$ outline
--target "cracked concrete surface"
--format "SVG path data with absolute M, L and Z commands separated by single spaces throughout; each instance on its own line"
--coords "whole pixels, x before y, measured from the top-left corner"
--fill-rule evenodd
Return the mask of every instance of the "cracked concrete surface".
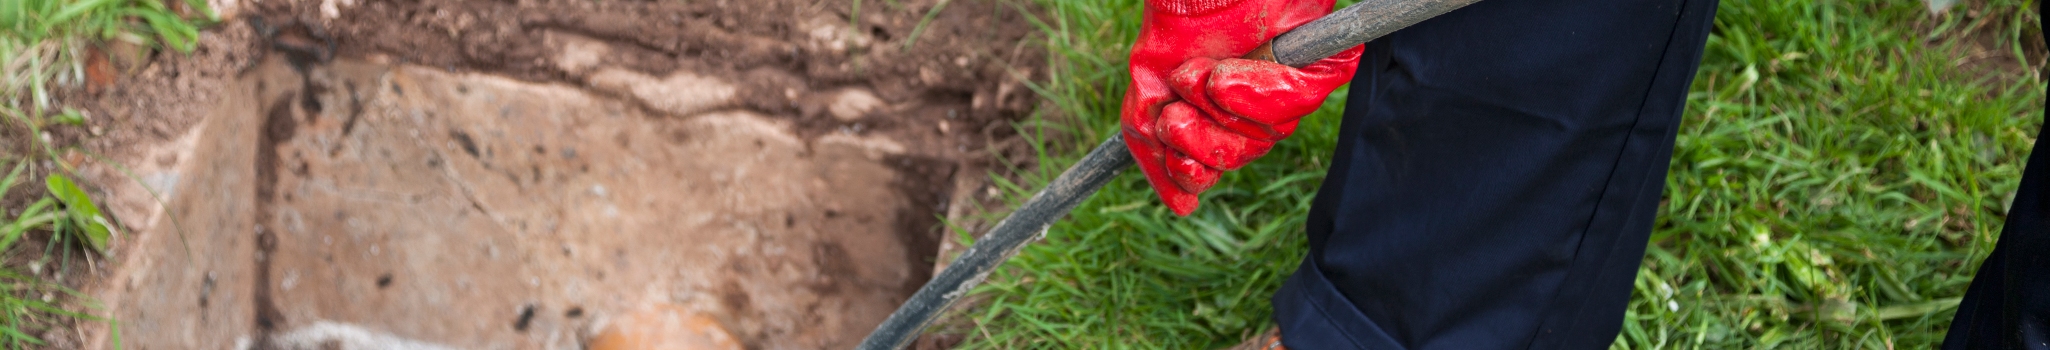
M 908 245 L 933 242 L 907 236 L 906 213 L 929 216 L 933 208 L 911 208 L 922 193 L 903 191 L 903 146 L 886 139 L 834 132 L 806 139 L 791 132 L 789 122 L 741 110 L 719 109 L 715 93 L 695 110 L 595 95 L 578 88 L 367 62 L 340 61 L 298 72 L 273 59 L 246 74 L 198 133 L 169 193 L 176 220 L 145 238 L 208 243 L 141 242 L 108 298 L 126 342 L 144 348 L 288 347 L 315 333 L 426 347 L 575 349 L 609 318 L 666 302 L 713 317 L 754 349 L 849 348 L 915 288 L 929 269 Z

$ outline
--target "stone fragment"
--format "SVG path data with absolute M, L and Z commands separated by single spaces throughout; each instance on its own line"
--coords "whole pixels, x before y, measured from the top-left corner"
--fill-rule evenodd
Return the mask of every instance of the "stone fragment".
M 880 99 L 866 89 L 852 88 L 840 91 L 832 96 L 833 100 L 828 107 L 828 112 L 835 118 L 844 122 L 850 122 L 860 120 L 879 107 L 886 104 Z
M 603 68 L 589 77 L 587 83 L 595 89 L 632 98 L 652 109 L 678 116 L 689 116 L 728 105 L 736 96 L 737 90 L 733 85 L 721 80 L 685 72 L 675 72 L 664 78 L 658 79 L 645 74 L 618 68 Z

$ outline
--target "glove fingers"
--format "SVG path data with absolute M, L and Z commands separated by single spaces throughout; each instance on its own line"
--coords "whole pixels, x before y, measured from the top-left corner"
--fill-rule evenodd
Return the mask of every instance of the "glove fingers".
M 1260 60 L 1192 58 L 1171 72 L 1165 81 L 1182 99 L 1224 128 L 1257 140 L 1278 141 L 1293 133 L 1295 121 L 1320 107 L 1330 92 L 1346 82 L 1354 70 L 1362 48 L 1354 47 L 1300 69 Z
M 1278 132 L 1268 125 L 1243 118 L 1219 108 L 1212 101 L 1211 91 L 1209 87 L 1212 74 L 1221 61 L 1201 57 L 1190 59 L 1172 72 L 1166 81 L 1184 101 L 1211 117 L 1222 127 L 1258 139 L 1278 142 L 1286 134 Z
M 1121 133 L 1136 162 L 1163 203 L 1179 216 L 1187 216 L 1195 210 L 1199 203 L 1197 193 L 1185 190 L 1172 179 L 1165 163 L 1167 150 L 1156 142 L 1138 137 L 1131 133 Z
M 1217 65 L 1208 86 L 1214 103 L 1225 110 L 1261 124 L 1272 125 L 1293 121 L 1315 110 L 1338 84 L 1330 84 L 1316 78 L 1329 78 L 1275 63 L 1255 60 L 1229 59 Z
M 1176 97 L 1163 81 L 1142 77 L 1135 68 L 1133 86 L 1127 93 L 1120 114 L 1122 130 L 1121 134 L 1144 175 L 1163 203 L 1178 215 L 1185 216 L 1193 212 L 1199 204 L 1197 192 L 1185 190 L 1172 179 L 1166 167 L 1168 149 L 1157 140 L 1160 134 L 1157 125 L 1158 114 L 1163 105 Z
M 1160 137 L 1159 141 L 1171 150 L 1178 151 L 1205 165 L 1222 170 L 1234 170 L 1265 154 L 1272 146 L 1274 142 L 1254 139 L 1222 127 L 1193 107 L 1185 103 L 1176 102 L 1168 105 L 1162 109 L 1157 127 Z
M 1128 90 L 1121 108 L 1120 119 L 1121 128 L 1126 132 L 1131 133 L 1148 140 L 1158 140 L 1156 125 L 1157 125 L 1157 108 L 1155 100 L 1166 101 L 1168 96 L 1144 96 L 1136 89 Z
M 1168 75 L 1166 81 L 1183 101 L 1204 112 L 1214 115 L 1221 112 L 1210 100 L 1206 86 L 1215 67 L 1220 61 L 1202 57 L 1190 59 L 1179 66 Z
M 1185 191 L 1192 193 L 1199 193 L 1213 186 L 1222 173 L 1180 152 L 1170 149 L 1164 149 L 1160 151 L 1165 154 L 1164 164 L 1166 172 L 1176 185 Z M 1180 113 L 1193 103 L 1178 103 L 1170 104 Z M 1207 70 L 1192 70 L 1198 72 L 1207 72 Z M 1197 89 L 1193 92 L 1201 93 L 1201 89 Z
M 1301 120 L 1299 119 L 1272 126 L 1273 129 L 1282 136 L 1285 137 L 1292 134 L 1292 132 L 1296 130 Z
M 1180 152 L 1168 151 L 1165 167 L 1172 180 L 1184 190 L 1194 193 L 1199 193 L 1213 187 L 1221 176 L 1222 172 L 1201 163 Z
M 1219 57 L 1236 57 L 1290 29 L 1329 13 L 1334 0 L 1148 0 L 1137 39 L 1129 56 L 1131 82 L 1121 111 L 1122 133 L 1153 188 L 1177 215 L 1187 215 L 1197 207 L 1197 193 L 1214 186 L 1223 172 L 1241 167 L 1262 155 L 1297 128 L 1299 118 L 1321 106 L 1325 96 L 1348 79 L 1359 57 L 1359 47 L 1301 69 Z

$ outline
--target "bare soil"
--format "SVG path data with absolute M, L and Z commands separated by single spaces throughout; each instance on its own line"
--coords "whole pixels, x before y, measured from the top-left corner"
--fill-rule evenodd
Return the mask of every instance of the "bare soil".
M 1025 85 L 1043 65 L 1020 2 L 932 0 L 863 3 L 857 18 L 853 3 L 786 0 L 661 2 L 430 0 L 378 2 L 306 0 L 216 4 L 229 19 L 206 32 L 192 55 L 109 50 L 111 59 L 92 64 L 96 80 L 69 99 L 93 115 L 88 126 L 53 131 L 99 156 L 76 161 L 126 232 L 108 258 L 53 272 L 103 305 L 96 313 L 119 320 L 119 340 L 128 348 L 580 348 L 610 320 L 658 305 L 675 305 L 714 318 L 750 349 L 849 348 L 930 276 L 942 239 L 941 219 L 961 216 L 981 198 L 997 159 L 1025 159 L 1010 126 L 1038 103 Z M 81 322 L 77 329 L 46 332 L 58 348 L 111 348 L 109 328 Z
M 1942 23 L 1940 16 L 1931 16 L 1916 24 L 1916 31 L 1933 34 L 1923 41 L 1924 49 L 1915 54 L 1939 54 L 1948 59 L 1952 65 L 1962 69 L 1953 71 L 1951 78 L 1963 81 L 1980 81 L 1988 86 L 1999 87 L 2013 86 L 2028 80 L 2045 80 L 2046 64 L 2044 34 L 2040 27 L 2008 22 L 2013 14 L 1996 12 L 1988 4 L 1976 2 L 1962 2 L 1945 11 L 1950 15 L 1962 17 L 1960 26 L 1941 32 L 1936 31 Z M 1958 39 L 1958 44 L 1945 47 L 1941 43 Z M 2019 41 L 2008 40 L 2010 33 L 2019 34 Z M 1987 94 L 1999 94 L 2001 89 L 1990 89 Z M 2026 11 L 2033 11 L 2037 3 L 2030 3 Z

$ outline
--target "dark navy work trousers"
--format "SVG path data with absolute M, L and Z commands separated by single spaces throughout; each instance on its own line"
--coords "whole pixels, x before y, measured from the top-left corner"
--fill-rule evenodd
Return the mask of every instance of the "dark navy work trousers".
M 1517 0 L 1480 2 L 1370 42 L 1352 85 L 1335 157 L 1307 220 L 1309 255 L 1273 300 L 1286 347 L 1299 349 L 1605 349 L 1616 337 L 1655 215 L 1687 91 L 1696 71 L 1716 5 L 1716 0 L 1645 0 L 1577 1 Z
M 1286 346 L 1299 349 L 1605 349 L 1616 337 L 1653 221 L 1684 100 L 1713 17 L 1716 0 L 1629 0 L 1625 1 L 1483 1 L 1369 43 L 1351 91 L 1335 158 L 1307 221 L 1310 254 L 1273 300 Z M 2050 349 L 2050 192 L 2050 154 L 2033 152 L 1995 252 L 1985 261 L 1958 310 L 1945 349 Z

